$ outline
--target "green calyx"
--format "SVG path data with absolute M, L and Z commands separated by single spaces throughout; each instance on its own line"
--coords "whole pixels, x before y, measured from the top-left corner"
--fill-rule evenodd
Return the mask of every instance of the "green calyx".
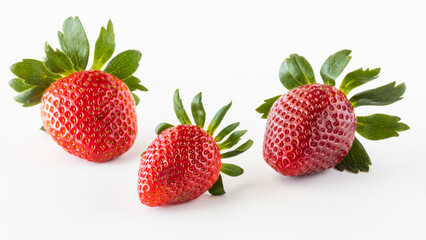
M 277 95 L 277 96 L 264 100 L 264 103 L 257 108 L 256 111 L 261 114 L 262 114 L 261 118 L 266 119 L 272 106 L 278 98 L 279 98 L 283 95 Z
M 379 140 L 399 136 L 398 132 L 404 131 L 409 129 L 408 125 L 401 122 L 399 117 L 382 114 L 374 114 L 369 116 L 357 116 L 357 125 L 356 132 L 363 137 L 372 140 Z M 311 66 L 305 58 L 293 53 L 290 57 L 285 59 L 280 67 L 279 76 L 282 85 L 289 90 L 305 85 L 315 83 L 315 77 Z M 406 88 L 404 83 L 396 85 L 395 81 L 377 88 L 368 90 L 354 94 L 349 100 L 354 108 L 362 106 L 373 105 L 379 106 L 388 105 L 401 100 Z M 325 85 L 335 86 L 337 79 L 351 60 L 351 50 L 344 49 L 328 57 L 320 69 L 320 74 Z M 357 173 L 361 171 L 368 172 L 371 162 L 366 151 L 358 139 L 355 137 L 352 147 L 346 157 L 334 168 L 341 171 L 345 170 L 353 173 Z M 347 74 L 343 79 L 339 87 L 340 91 L 347 95 L 354 89 L 377 78 L 380 72 L 380 68 L 370 69 L 366 69 L 360 68 Z M 255 110 L 260 113 L 262 118 L 267 118 L 270 110 L 274 102 L 282 95 L 279 95 L 266 100 Z
M 64 22 L 62 32 L 58 32 L 58 37 L 61 49 L 54 49 L 46 42 L 44 48 L 46 56 L 41 61 L 30 59 L 24 59 L 20 62 L 13 64 L 10 68 L 13 74 L 18 77 L 9 81 L 9 85 L 17 92 L 19 93 L 14 99 L 25 107 L 33 106 L 41 102 L 41 98 L 46 89 L 54 82 L 75 72 L 86 70 L 89 58 L 90 46 L 84 29 L 78 17 L 69 17 Z M 108 21 L 107 28 L 102 27 L 98 38 L 95 45 L 94 57 L 91 69 L 96 70 L 101 70 L 104 65 L 108 65 L 102 70 L 120 79 L 128 86 L 131 91 L 141 90 L 142 91 L 148 91 L 145 87 L 140 84 L 140 80 L 132 75 L 137 69 L 141 58 L 141 53 L 136 50 L 127 50 L 117 55 L 107 64 L 113 54 L 115 49 L 115 36 L 111 20 Z M 136 105 L 140 102 L 138 96 L 133 93 Z
M 369 170 L 369 165 L 371 165 L 371 161 L 368 154 L 363 146 L 355 136 L 351 149 L 342 161 L 334 167 L 336 170 L 343 171 L 345 170 L 352 173 L 357 173 L 361 171 L 364 172 L 368 172 Z
M 232 150 L 222 153 L 223 150 L 230 149 L 237 145 L 240 142 L 241 138 L 247 131 L 245 130 L 233 131 L 239 126 L 239 122 L 228 125 L 224 128 L 214 137 L 215 130 L 217 129 L 233 103 L 229 103 L 220 109 L 215 115 L 209 124 L 206 131 L 216 141 L 221 152 L 221 158 L 230 158 L 238 155 L 250 149 L 253 144 L 253 140 L 249 140 Z M 202 103 L 202 94 L 200 93 L 193 98 L 191 105 L 191 111 L 193 119 L 196 125 L 203 129 L 205 124 L 206 117 L 206 113 Z M 173 99 L 174 110 L 178 120 L 183 125 L 192 125 L 192 121 L 190 119 L 184 108 L 179 94 L 179 90 L 177 89 L 174 94 Z M 234 164 L 222 163 L 221 172 L 229 176 L 234 177 L 243 174 L 244 170 L 240 167 Z M 213 186 L 209 189 L 209 193 L 213 195 L 220 195 L 225 194 L 221 173 L 218 179 Z M 175 126 L 168 123 L 161 123 L 155 128 L 155 132 L 158 136 L 162 131 Z

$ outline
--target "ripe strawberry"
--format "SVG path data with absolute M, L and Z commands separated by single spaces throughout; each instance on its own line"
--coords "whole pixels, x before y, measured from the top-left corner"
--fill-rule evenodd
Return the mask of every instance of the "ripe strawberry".
M 52 136 L 55 141 L 67 151 L 86 160 L 99 162 L 105 161 L 118 156 L 127 151 L 133 144 L 135 140 L 137 132 L 137 121 L 134 101 L 130 91 L 126 85 L 119 79 L 107 73 L 96 70 L 91 70 L 74 73 L 55 82 L 44 93 L 41 102 L 41 113 L 44 129 Z
M 311 84 L 293 89 L 289 92 L 281 97 L 275 102 L 270 111 L 268 117 L 263 149 L 264 159 L 277 171 L 289 176 L 305 175 L 333 167 L 337 164 L 346 156 L 350 149 L 353 141 L 356 127 L 356 119 L 352 106 L 344 94 L 333 86 L 318 84 Z
M 128 50 L 119 54 L 110 61 L 103 71 L 100 70 L 111 57 L 115 48 L 114 35 L 112 21 L 108 22 L 107 30 L 103 27 L 96 43 L 94 60 L 91 70 L 85 70 L 88 60 L 89 44 L 82 25 L 79 19 L 70 17 L 64 22 L 63 33 L 58 34 L 62 50 L 54 50 L 46 43 L 45 47 L 46 57 L 43 62 L 31 59 L 26 59 L 13 65 L 10 70 L 18 77 L 13 79 L 9 82 L 10 86 L 20 94 L 15 97 L 16 101 L 22 103 L 24 107 L 32 106 L 41 102 L 41 114 L 44 128 L 52 137 L 55 141 L 67 151 L 81 158 L 95 162 L 103 162 L 116 157 L 127 151 L 134 143 L 137 132 L 137 123 L 135 106 L 139 101 L 138 97 L 130 92 L 137 89 L 145 91 L 148 89 L 139 84 L 140 80 L 131 75 L 137 70 L 141 55 L 139 51 L 133 50 Z
M 142 203 L 151 206 L 157 206 L 167 204 L 172 204 L 187 201 L 195 198 L 210 189 L 219 177 L 221 165 L 220 151 L 214 139 L 198 126 L 190 125 L 180 125 L 175 127 L 167 129 L 160 134 L 149 147 L 142 157 L 139 172 L 139 192 Z
M 342 50 L 329 57 L 321 68 L 321 75 L 326 85 L 316 83 L 312 68 L 305 58 L 294 54 L 284 61 L 280 69 L 280 79 L 283 85 L 291 91 L 287 93 L 267 100 L 256 110 L 268 119 L 264 136 L 263 153 L 265 161 L 278 172 L 287 176 L 298 176 L 307 175 L 333 167 L 341 171 L 346 170 L 355 173 L 362 171 L 368 171 L 371 164 L 369 157 L 362 145 L 354 136 L 356 131 L 363 137 L 373 140 L 379 140 L 399 135 L 397 132 L 409 129 L 407 125 L 399 122 L 400 118 L 383 114 L 375 114 L 365 117 L 355 116 L 354 107 L 365 105 L 385 105 L 393 103 L 399 100 L 405 91 L 405 83 L 396 86 L 394 82 L 375 89 L 365 91 L 352 96 L 349 100 L 346 96 L 351 90 L 377 77 L 381 69 L 365 70 L 359 69 L 347 74 L 339 88 L 334 88 L 335 80 L 340 74 L 351 59 L 349 50 Z
M 236 131 L 231 133 L 240 123 L 234 123 L 224 128 L 217 136 L 213 137 L 214 132 L 231 106 L 231 104 L 224 106 L 214 117 L 207 130 L 203 130 L 205 119 L 205 112 L 201 100 L 201 93 L 195 96 L 191 108 L 196 125 L 192 125 L 182 105 L 177 89 L 174 98 L 174 107 L 177 116 L 182 125 L 174 126 L 167 123 L 160 124 L 156 129 L 157 137 L 142 155 L 139 171 L 138 188 L 139 196 L 142 203 L 152 207 L 170 204 L 174 204 L 188 201 L 198 197 L 208 190 L 212 195 L 220 195 L 224 193 L 220 171 L 230 176 L 238 176 L 243 173 L 243 169 L 233 164 L 221 163 L 221 158 L 229 158 L 240 154 L 252 147 L 253 141 L 249 140 L 234 150 L 221 154 L 220 151 L 231 148 L 237 144 L 246 131 Z M 222 141 L 228 134 L 231 134 L 226 140 Z

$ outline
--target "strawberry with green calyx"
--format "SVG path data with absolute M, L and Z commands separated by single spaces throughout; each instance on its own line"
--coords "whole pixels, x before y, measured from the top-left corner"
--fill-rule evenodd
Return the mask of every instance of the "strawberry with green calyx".
M 339 89 L 334 87 L 336 78 L 340 75 L 351 59 L 350 50 L 342 50 L 330 56 L 322 66 L 320 71 L 324 84 L 316 83 L 312 68 L 305 58 L 296 54 L 291 54 L 281 65 L 279 75 L 282 84 L 290 91 L 285 94 L 268 99 L 255 110 L 262 114 L 262 118 L 267 118 L 267 122 L 263 146 L 263 156 L 266 162 L 279 173 L 288 176 L 296 176 L 307 175 L 333 167 L 338 170 L 342 171 L 346 170 L 353 173 L 368 172 L 371 161 L 363 146 L 355 136 L 355 131 L 363 137 L 372 140 L 380 140 L 392 137 L 398 136 L 398 132 L 408 130 L 408 126 L 400 121 L 399 117 L 382 114 L 375 114 L 368 116 L 355 116 L 354 108 L 369 105 L 387 105 L 401 100 L 406 88 L 404 83 L 397 85 L 393 82 L 377 88 L 368 90 L 355 94 L 348 100 L 347 95 L 355 88 L 377 78 L 381 68 L 369 70 L 358 69 L 347 74 L 342 81 Z
M 45 44 L 46 57 L 41 61 L 30 59 L 25 59 L 11 66 L 11 71 L 18 77 L 9 81 L 9 85 L 19 93 L 15 98 L 17 102 L 22 103 L 25 108 L 41 103 L 41 114 L 44 128 L 60 146 L 70 153 L 87 160 L 95 162 L 103 162 L 118 156 L 127 151 L 134 143 L 137 132 L 137 121 L 135 107 L 140 100 L 132 91 L 138 90 L 147 91 L 145 87 L 140 84 L 140 80 L 132 75 L 137 69 L 141 58 L 141 53 L 136 50 L 127 50 L 117 55 L 101 70 L 112 56 L 115 48 L 115 37 L 112 22 L 109 21 L 106 29 L 102 27 L 100 34 L 96 42 L 93 63 L 90 70 L 85 70 L 87 66 L 89 57 L 89 44 L 83 27 L 78 17 L 70 17 L 63 23 L 63 31 L 58 33 L 61 50 L 52 48 L 49 44 Z
M 195 199 L 208 190 L 213 195 L 221 195 L 225 193 L 220 172 L 230 176 L 238 176 L 243 173 L 243 169 L 237 165 L 221 162 L 221 159 L 237 156 L 252 147 L 253 141 L 249 140 L 233 150 L 222 153 L 220 151 L 232 148 L 240 141 L 246 130 L 233 131 L 238 127 L 239 123 L 233 123 L 224 128 L 214 137 L 214 134 L 230 107 L 230 103 L 219 110 L 208 125 L 207 130 L 203 130 L 205 122 L 206 114 L 201 99 L 201 92 L 193 98 L 191 109 L 195 124 L 193 125 L 182 104 L 178 90 L 176 90 L 173 101 L 176 115 L 181 125 L 174 126 L 168 123 L 160 123 L 155 130 L 158 136 L 149 146 L 147 150 L 142 154 L 138 177 L 138 191 L 141 202 L 151 207 L 184 202 Z

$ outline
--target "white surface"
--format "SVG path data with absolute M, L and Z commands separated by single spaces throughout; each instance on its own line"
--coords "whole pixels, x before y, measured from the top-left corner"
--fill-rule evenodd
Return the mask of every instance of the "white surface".
M 426 17 L 422 1 L 260 1 L 135 1 L 68 1 L 66 5 L 56 1 L 31 1 L 1 0 L 0 5 L 1 42 L 0 75 L 2 80 L 0 88 L 1 116 L 0 133 L 0 239 L 261 239 L 426 239 L 424 228 L 426 221 L 426 173 L 424 108 L 426 33 Z M 370 172 L 357 175 L 330 170 L 309 177 L 290 178 L 279 175 L 263 161 L 261 151 L 265 123 L 254 110 L 264 99 L 286 92 L 278 80 L 278 69 L 283 59 L 294 52 L 304 55 L 311 63 L 320 82 L 319 68 L 328 55 L 344 48 L 351 49 L 353 58 L 343 74 L 360 67 L 382 67 L 381 78 L 359 89 L 374 87 L 393 81 L 407 83 L 405 99 L 389 107 L 355 109 L 358 115 L 380 112 L 401 116 L 412 128 L 397 138 L 376 142 L 361 139 L 373 162 Z M 128 49 L 140 49 L 143 54 L 141 66 L 136 74 L 151 91 L 140 94 L 142 101 L 138 107 L 139 133 L 134 147 L 118 159 L 102 164 L 94 164 L 69 155 L 38 129 L 41 125 L 38 106 L 27 110 L 13 101 L 14 92 L 6 83 L 14 77 L 7 67 L 23 58 L 41 59 L 44 55 L 43 46 L 46 40 L 54 47 L 59 47 L 56 35 L 66 17 L 78 15 L 82 21 L 93 47 L 101 26 L 105 26 L 109 18 L 113 20 L 117 44 L 116 53 Z M 136 190 L 139 156 L 156 135 L 152 132 L 159 122 L 166 121 L 177 123 L 172 108 L 172 93 L 178 87 L 188 111 L 191 98 L 201 90 L 209 119 L 222 106 L 233 100 L 233 105 L 224 123 L 241 120 L 241 128 L 250 130 L 246 135 L 255 141 L 253 149 L 233 160 L 247 170 L 241 178 L 224 178 L 227 195 L 213 198 L 207 194 L 185 204 L 158 208 L 150 208 L 140 204 Z

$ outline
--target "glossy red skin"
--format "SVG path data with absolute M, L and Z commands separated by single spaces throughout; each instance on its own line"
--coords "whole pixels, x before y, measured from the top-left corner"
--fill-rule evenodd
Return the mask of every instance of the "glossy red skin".
M 88 70 L 74 73 L 55 82 L 46 90 L 42 97 L 41 106 L 41 115 L 44 128 L 60 146 L 70 153 L 87 160 L 95 162 L 103 162 L 109 160 L 118 156 L 130 149 L 134 142 L 137 134 L 137 118 L 135 108 L 135 103 L 130 90 L 121 80 L 105 72 L 93 70 Z
M 198 126 L 188 125 L 180 125 L 175 127 L 164 130 L 151 144 L 143 155 L 141 159 L 138 177 L 138 191 L 140 199 L 142 203 L 151 207 L 185 202 L 196 198 L 208 190 L 215 183 L 219 176 L 221 165 L 220 151 L 217 144 L 214 139 Z
M 310 84 L 293 89 L 286 94 L 280 97 L 273 105 L 268 116 L 266 130 L 264 137 L 263 152 L 264 159 L 273 169 L 282 174 L 288 176 L 299 176 L 311 174 L 330 168 L 338 164 L 346 155 L 349 151 L 352 145 L 356 128 L 356 119 L 352 105 L 341 91 L 332 86 L 319 84 Z

